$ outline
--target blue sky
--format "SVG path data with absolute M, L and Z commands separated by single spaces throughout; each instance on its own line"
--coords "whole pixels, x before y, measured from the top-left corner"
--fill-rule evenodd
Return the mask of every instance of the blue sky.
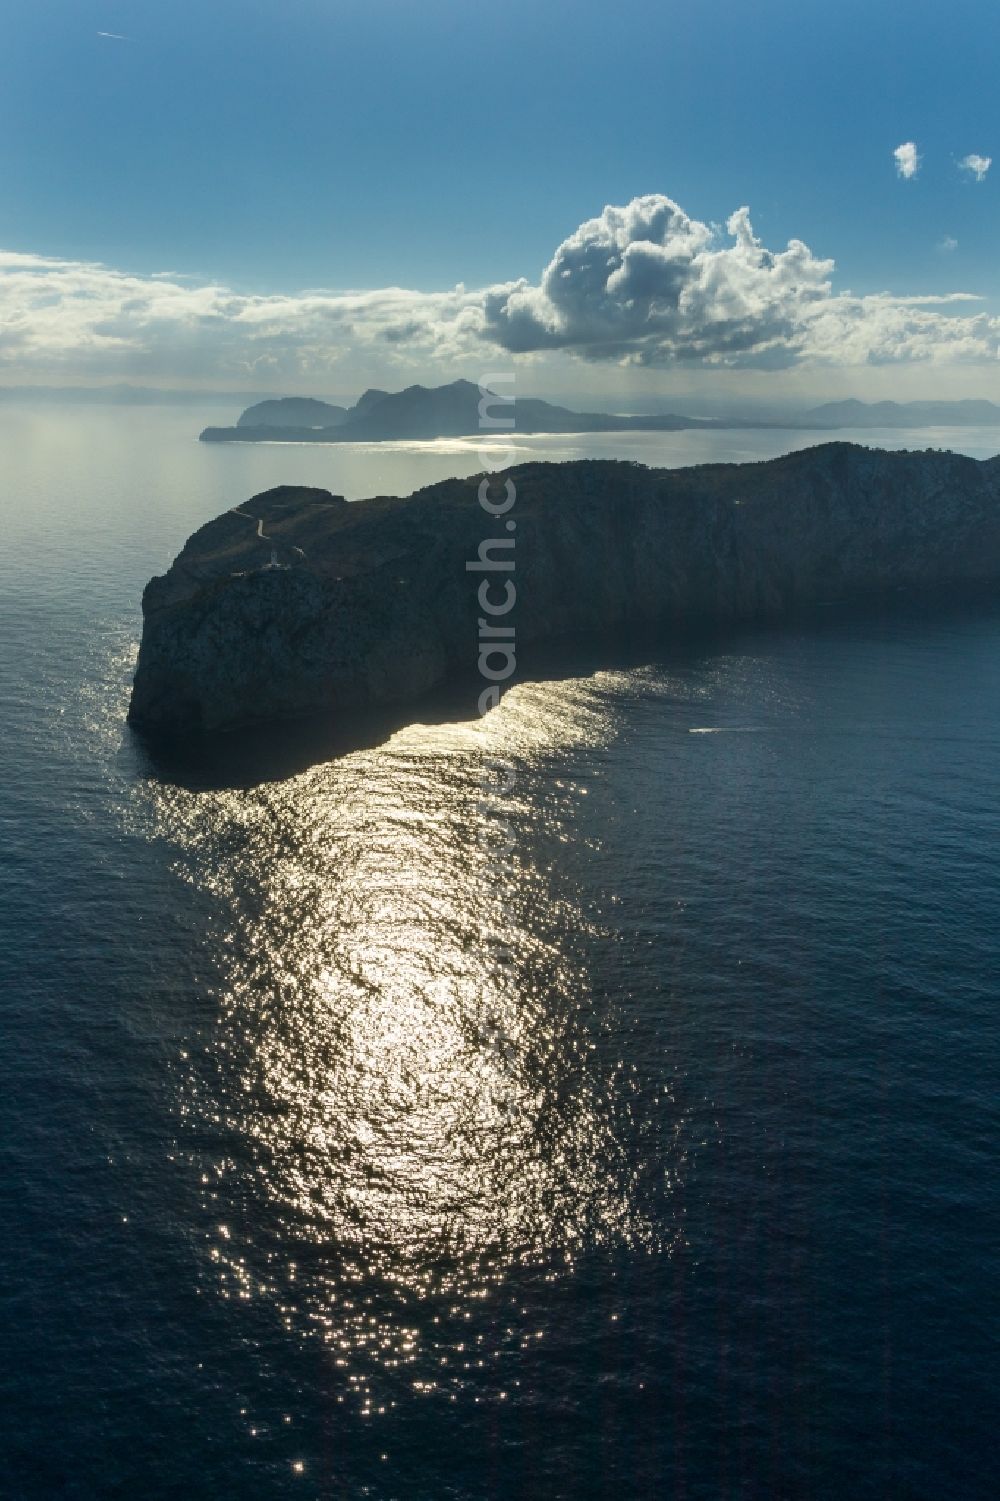
M 817 258 L 835 260 L 835 292 L 929 295 L 958 291 L 980 294 L 985 312 L 999 312 L 997 177 L 976 178 L 956 165 L 969 152 L 989 157 L 1000 144 L 996 79 L 1000 8 L 983 2 L 791 4 L 784 0 L 596 4 L 546 0 L 472 4 L 451 0 L 163 0 L 7 0 L 0 72 L 0 248 L 23 255 L 105 265 L 138 277 L 166 271 L 249 295 L 404 287 L 427 293 L 538 279 L 560 242 L 603 209 L 648 194 L 666 194 L 697 222 L 720 226 L 739 205 L 750 205 L 755 235 L 774 252 L 800 238 Z M 609 380 L 609 361 L 583 377 L 577 349 L 538 353 L 539 385 Z M 897 176 L 891 152 L 911 139 L 920 151 L 921 168 L 910 181 Z M 157 379 L 156 360 L 146 359 L 129 372 Z M 405 359 L 405 339 L 393 337 L 392 359 Z M 994 389 L 992 369 L 971 385 Z M 16 363 L 6 361 L 2 379 L 17 379 Z M 67 379 L 77 365 L 58 356 Z

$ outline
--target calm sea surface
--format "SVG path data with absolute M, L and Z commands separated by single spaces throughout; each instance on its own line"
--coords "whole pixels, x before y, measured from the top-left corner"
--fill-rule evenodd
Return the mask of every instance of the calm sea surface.
M 376 1501 L 669 1497 L 703 1501 L 973 1501 L 995 1495 L 997 1074 L 1000 1063 L 1000 607 L 834 619 L 586 667 L 558 681 L 521 683 L 486 721 L 466 712 L 267 780 L 177 777 L 151 760 L 123 724 L 143 586 L 202 521 L 281 480 L 317 483 L 350 496 L 398 492 L 480 467 L 475 444 L 312 449 L 197 445 L 193 432 L 231 412 L 9 408 L 0 412 L 3 465 L 0 553 L 0 905 L 2 1361 L 0 1493 L 6 1498 L 371 1498 Z M 810 441 L 799 433 L 685 434 L 524 440 L 517 456 L 615 455 L 668 464 L 765 456 Z M 512 762 L 510 858 L 490 870 L 478 783 L 484 754 Z M 864 434 L 865 441 L 998 452 L 998 431 Z

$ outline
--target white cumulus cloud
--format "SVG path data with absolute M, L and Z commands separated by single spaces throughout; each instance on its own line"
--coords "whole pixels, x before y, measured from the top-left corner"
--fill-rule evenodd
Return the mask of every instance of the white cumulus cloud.
M 727 221 L 728 244 L 709 225 L 693 220 L 671 199 L 653 194 L 621 207 L 611 207 L 580 227 L 557 248 L 537 286 L 524 281 L 485 291 L 485 334 L 513 354 L 561 348 L 586 358 L 652 366 L 691 361 L 710 366 L 777 368 L 799 363 L 878 364 L 902 360 L 994 358 L 999 324 L 982 314 L 960 316 L 950 308 L 976 300 L 967 294 L 928 298 L 857 297 L 832 291 L 833 261 L 819 258 L 800 240 L 792 239 L 783 250 L 768 250 L 755 235 L 747 208 L 739 208 Z
M 511 352 L 566 348 L 592 359 L 627 359 L 636 363 L 756 361 L 788 363 L 795 352 L 811 306 L 829 296 L 833 261 L 819 259 L 798 239 L 778 253 L 765 249 L 755 235 L 745 206 L 731 215 L 726 228 L 733 244 L 721 244 L 711 226 L 690 218 L 674 201 L 661 195 L 647 195 L 623 207 L 607 207 L 600 216 L 583 224 L 559 246 L 536 287 L 523 281 L 485 293 L 486 334 Z
M 904 179 L 909 180 L 916 176 L 919 169 L 921 159 L 916 145 L 912 140 L 901 144 L 895 148 L 893 155 L 898 175 Z
M 982 182 L 986 177 L 992 162 L 991 157 L 970 153 L 959 161 L 959 168 L 973 176 L 977 182 Z

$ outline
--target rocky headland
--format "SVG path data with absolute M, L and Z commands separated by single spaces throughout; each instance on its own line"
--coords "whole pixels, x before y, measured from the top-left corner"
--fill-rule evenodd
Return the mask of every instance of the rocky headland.
M 1000 582 L 1000 458 L 980 462 L 948 452 L 887 452 L 833 442 L 767 462 L 662 470 L 614 460 L 523 464 L 497 475 L 444 481 L 405 498 L 383 497 L 352 503 L 322 490 L 282 487 L 262 494 L 207 523 L 191 537 L 167 573 L 146 585 L 143 631 L 129 715 L 132 724 L 149 734 L 174 736 L 321 714 L 344 720 L 366 709 L 410 703 L 451 678 L 476 671 L 487 627 L 512 648 L 634 629 L 774 619 L 809 604 L 878 599 Z

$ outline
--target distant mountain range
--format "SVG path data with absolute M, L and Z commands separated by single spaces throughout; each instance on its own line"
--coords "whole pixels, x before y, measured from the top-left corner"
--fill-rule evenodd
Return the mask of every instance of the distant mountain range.
M 918 401 L 899 404 L 893 401 L 866 403 L 852 399 L 820 405 L 801 415 L 795 425 L 828 428 L 903 428 L 945 426 L 1000 426 L 1000 406 L 986 400 Z
M 208 427 L 200 434 L 203 442 L 275 441 L 325 443 L 424 440 L 478 435 L 502 436 L 507 429 L 482 425 L 480 387 L 463 379 L 435 388 L 414 385 L 395 393 L 374 388 L 367 390 L 351 408 L 308 397 L 290 397 L 260 401 L 245 410 L 234 427 Z M 862 403 L 856 400 L 827 403 L 788 419 L 765 421 L 742 418 L 701 418 L 675 414 L 616 414 L 573 411 L 537 398 L 517 397 L 512 410 L 499 402 L 489 410 L 493 417 L 513 416 L 511 430 L 521 434 L 648 431 L 739 428 L 792 428 L 814 430 L 849 428 L 913 428 L 943 426 L 1000 426 L 1000 406 L 985 400 Z
M 0 404 L 195 405 L 250 402 L 234 427 L 208 428 L 201 436 L 207 441 L 276 441 L 323 442 L 468 436 L 479 434 L 479 388 L 468 381 L 459 381 L 437 388 L 414 386 L 396 393 L 370 388 L 350 407 L 311 397 L 265 397 L 248 391 L 212 391 L 118 384 L 97 386 L 0 385 Z M 786 428 L 814 430 L 1000 426 L 1000 405 L 983 399 L 868 403 L 851 399 L 785 412 L 778 408 L 725 413 L 711 418 L 676 413 L 628 415 L 580 412 L 539 399 L 519 398 L 515 405 L 515 430 L 524 433 L 667 431 L 697 428 Z M 693 407 L 696 398 L 678 398 Z
M 394 394 L 373 388 L 365 392 L 354 406 L 347 409 L 310 398 L 290 398 L 261 402 L 245 410 L 235 427 L 204 429 L 200 439 L 215 442 L 291 441 L 302 442 L 364 442 L 474 436 L 484 432 L 497 437 L 512 429 L 521 434 L 542 433 L 616 432 L 635 430 L 669 431 L 682 429 L 761 425 L 665 414 L 632 416 L 603 413 L 579 413 L 537 398 L 517 397 L 512 409 L 499 399 L 488 409 L 491 418 L 513 418 L 510 428 L 483 425 L 480 412 L 481 390 L 475 383 L 459 380 L 434 389 L 415 385 Z

